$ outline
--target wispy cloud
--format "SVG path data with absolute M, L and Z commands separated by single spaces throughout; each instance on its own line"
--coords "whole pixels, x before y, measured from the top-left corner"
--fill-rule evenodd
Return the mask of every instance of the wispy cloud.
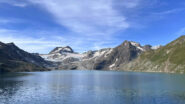
M 172 9 L 164 11 L 158 12 L 154 12 L 153 15 L 166 15 L 180 12 L 185 10 L 185 8 L 174 8 L 176 9 Z
M 129 9 L 137 7 L 141 2 L 141 0 L 116 0 L 116 2 L 114 1 L 112 1 L 114 5 L 123 7 L 124 8 L 131 8 Z
M 37 32 L 41 37 L 37 38 L 29 37 L 24 35 L 26 33 L 21 33 L 17 31 L 12 33 L 12 30 L 8 30 L 6 34 L 14 34 L 7 37 L 1 36 L 3 41 L 9 42 L 13 41 L 14 42 L 24 49 L 31 52 L 42 52 L 46 53 L 50 49 L 59 46 L 69 45 L 73 47 L 76 51 L 80 52 L 97 49 L 114 46 L 118 39 L 114 37 L 116 32 L 125 30 L 131 27 L 126 15 L 122 13 L 115 8 L 116 2 L 112 0 L 77 0 L 79 1 L 73 0 L 55 0 L 53 3 L 53 0 L 28 0 L 30 6 L 31 5 L 38 6 L 52 14 L 55 19 L 57 23 L 71 31 L 62 35 L 60 34 L 58 29 L 56 35 L 52 30 L 47 30 L 46 33 L 39 33 L 42 31 Z M 126 0 L 120 1 L 120 5 L 126 9 L 130 9 L 134 8 L 138 5 L 140 0 Z M 15 37 L 19 34 L 23 34 L 21 37 Z M 26 45 L 30 47 L 35 47 L 33 48 L 25 48 Z M 10 4 L 15 5 L 15 3 L 9 2 Z M 27 30 L 26 35 L 27 33 L 31 34 Z M 18 2 L 21 3 L 26 3 L 24 2 Z M 16 6 L 21 6 L 20 4 Z M 51 35 L 55 34 L 55 36 Z
M 25 7 L 29 4 L 21 0 L 1 0 L 0 3 L 0 4 L 3 3 L 7 4 L 18 7 Z
M 55 2 L 52 1 L 54 0 L 28 0 L 32 3 L 38 4 L 39 5 L 44 8 L 48 11 L 53 14 L 53 15 L 56 19 L 57 22 L 66 27 L 70 29 L 74 32 L 79 33 L 85 35 L 111 35 L 115 32 L 117 31 L 126 29 L 130 27 L 130 25 L 128 21 L 127 22 L 127 17 L 117 11 L 113 6 L 113 0 L 77 0 L 79 1 L 73 0 L 55 0 Z M 123 0 L 125 1 L 121 2 L 124 6 L 128 8 L 132 8 L 136 6 L 137 5 L 139 0 L 132 0 L 134 1 L 127 0 Z
M 25 3 L 15 3 L 12 5 L 19 7 L 25 7 L 29 4 Z
M 62 45 L 61 44 L 61 42 L 60 42 L 55 39 L 56 40 L 51 40 L 41 37 L 37 38 L 26 36 L 22 32 L 14 30 L 4 29 L 0 29 L 0 41 L 7 43 L 12 42 L 13 42 L 21 48 L 27 51 L 32 52 L 39 52 L 44 53 L 48 52 L 48 50 L 54 47 Z
M 17 23 L 23 23 L 24 20 L 17 19 L 13 18 L 1 18 L 0 16 L 0 24 L 3 25 L 4 23 L 4 25 L 8 24 Z
M 32 52 L 47 53 L 53 49 L 53 48 L 61 46 L 67 46 L 67 45 L 71 46 L 74 50 L 78 52 L 82 52 L 90 50 L 94 50 L 98 49 L 112 46 L 112 43 L 114 39 L 111 39 L 105 38 L 106 41 L 102 41 L 101 38 L 97 39 L 90 37 L 76 37 L 68 35 L 62 36 L 57 33 L 58 32 L 52 31 L 44 31 L 30 32 L 33 30 L 27 31 L 21 31 L 6 29 L 1 28 L 0 31 L 0 41 L 7 43 L 12 42 L 13 42 L 21 48 L 25 50 L 25 51 Z M 29 34 L 37 34 L 37 37 L 34 37 Z M 48 35 L 51 34 L 53 35 Z M 26 34 L 28 35 L 25 35 Z
M 175 33 L 175 34 L 179 36 L 180 35 L 185 35 L 185 27 L 183 27 L 179 30 Z
M 20 21 L 12 19 L 0 17 L 0 41 L 7 42 L 15 42 L 19 46 L 25 50 L 30 52 L 34 52 L 47 53 L 53 48 L 57 46 L 63 46 L 68 45 L 72 47 L 76 51 L 80 52 L 108 47 L 112 47 L 117 45 L 124 41 L 124 36 L 128 38 L 130 34 L 124 34 L 124 32 L 132 31 L 131 29 L 139 29 L 142 27 L 146 27 L 151 25 L 151 22 L 157 21 L 162 19 L 159 17 L 166 18 L 169 14 L 173 14 L 181 12 L 185 9 L 173 8 L 175 9 L 163 8 L 157 4 L 162 1 L 156 0 L 53 0 L 0 0 L 0 4 L 3 3 L 21 8 L 17 10 L 18 14 L 20 15 L 20 9 L 23 13 L 27 11 L 26 10 L 30 11 L 30 15 L 24 17 L 15 15 L 15 18 L 21 17 L 22 19 Z M 49 17 L 43 22 L 37 22 L 42 20 L 42 14 Z M 41 13 L 37 18 L 34 13 L 36 9 L 41 9 L 36 13 Z M 140 37 L 144 36 L 137 33 L 133 30 L 133 34 L 141 35 L 137 37 Z M 34 23 L 38 26 L 35 27 L 30 24 Z M 30 6 L 30 8 L 23 8 L 22 7 Z M 53 23 L 53 20 L 56 21 L 56 23 Z M 57 23 L 60 25 L 53 25 Z M 46 28 L 48 30 L 41 30 Z M 21 22 L 27 22 L 25 23 L 19 23 Z M 14 28 L 16 30 L 10 30 Z M 48 20 L 51 20 L 47 23 Z M 14 16 L 14 14 L 11 15 Z
M 0 23 L 3 24 L 12 23 L 12 21 L 8 19 L 6 19 L 0 18 Z

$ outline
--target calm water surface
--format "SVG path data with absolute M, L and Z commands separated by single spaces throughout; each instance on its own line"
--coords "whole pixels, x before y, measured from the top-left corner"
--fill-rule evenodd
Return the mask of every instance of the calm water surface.
M 185 75 L 175 74 L 148 73 L 127 72 L 105 71 L 53 71 L 49 72 L 43 72 L 21 73 L 12 73 L 0 75 L 0 104 L 185 104 Z

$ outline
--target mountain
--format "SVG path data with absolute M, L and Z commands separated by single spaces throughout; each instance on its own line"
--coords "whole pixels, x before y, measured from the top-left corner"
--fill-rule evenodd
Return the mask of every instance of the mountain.
M 32 54 L 24 51 L 19 48 L 13 43 L 9 43 L 7 44 L 0 42 L 0 72 L 9 72 L 26 71 L 39 71 L 50 70 L 46 68 L 47 66 L 51 64 L 50 62 L 46 61 L 37 54 Z
M 50 52 L 50 54 L 51 54 L 62 53 L 60 54 L 65 53 L 74 53 L 73 49 L 69 46 L 65 46 L 67 47 L 57 47 Z
M 117 70 L 134 71 L 155 72 L 179 73 L 185 73 L 185 36 L 182 36 L 177 39 L 173 41 L 165 46 L 155 46 L 153 47 L 150 45 L 141 46 L 140 44 L 132 41 L 125 41 L 120 45 L 114 48 L 107 48 L 94 51 L 90 51 L 83 53 L 78 53 L 74 52 L 72 48 L 68 46 L 66 47 L 58 47 L 51 51 L 49 54 L 42 55 L 40 56 L 46 59 L 46 60 L 56 62 L 56 69 L 82 69 L 103 70 Z
M 127 63 L 131 61 L 136 58 L 139 54 L 143 52 L 152 49 L 149 47 L 145 46 L 143 47 L 138 43 L 130 41 L 126 41 L 124 42 L 120 45 L 112 49 L 112 50 L 109 55 L 105 56 L 107 57 L 102 57 L 97 60 L 96 61 L 94 67 L 94 69 L 98 69 L 99 70 L 103 69 L 108 70 L 114 70 L 118 69 L 119 65 L 123 63 Z
M 160 72 L 177 73 L 185 73 L 185 36 L 182 36 L 177 39 L 173 41 L 165 46 L 159 48 L 155 50 L 151 50 L 143 53 L 136 59 L 131 62 L 127 63 L 129 64 L 124 64 L 120 65 L 120 69 L 123 70 L 137 71 L 154 72 Z
M 61 62 L 65 60 L 65 59 L 72 58 L 75 60 L 79 60 L 78 61 L 84 56 L 81 54 L 75 53 L 71 47 L 67 46 L 65 47 L 57 47 L 50 52 L 48 53 L 50 54 L 41 54 L 40 56 L 44 58 L 46 60 L 56 62 Z
M 73 69 L 106 70 L 119 70 L 132 71 L 155 72 L 180 73 L 185 73 L 185 36 L 178 37 L 179 38 L 164 46 L 157 46 L 153 47 L 150 45 L 141 46 L 139 43 L 131 41 L 125 41 L 120 45 L 114 48 L 106 48 L 98 50 L 81 53 L 74 52 L 74 50 L 69 46 L 61 47 L 57 47 L 47 54 L 29 53 L 22 50 L 12 43 L 7 44 L 0 42 L 0 72 L 6 72 L 29 71 L 39 71 L 50 70 L 47 68 L 64 69 Z
M 120 64 L 129 62 L 136 58 L 137 58 L 137 56 L 143 52 L 150 50 L 151 50 L 152 47 L 150 45 L 142 46 L 138 43 L 130 41 L 125 41 L 119 46 L 115 48 L 107 48 L 99 50 L 93 51 L 89 51 L 81 54 L 79 53 L 75 53 L 72 49 L 72 48 L 68 46 L 66 47 L 58 47 L 53 50 L 48 54 L 42 54 L 41 57 L 42 57 L 49 61 L 57 62 L 58 64 L 57 70 L 58 69 L 87 69 L 106 70 L 114 70 L 118 69 Z

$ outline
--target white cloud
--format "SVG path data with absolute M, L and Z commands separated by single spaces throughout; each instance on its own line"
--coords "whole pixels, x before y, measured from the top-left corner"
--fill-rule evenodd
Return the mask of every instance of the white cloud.
M 141 0 L 117 0 L 115 1 L 114 1 L 117 7 L 118 6 L 119 6 L 127 8 L 134 8 L 138 6 Z
M 13 23 L 23 23 L 24 21 L 24 20 L 12 18 L 1 18 L 0 16 L 0 23 L 1 25 L 5 25 L 9 24 L 9 25 Z
M 155 15 L 166 15 L 176 13 L 183 11 L 184 11 L 185 8 L 174 8 L 176 9 L 172 9 L 164 11 L 153 13 Z
M 19 7 L 26 7 L 28 5 L 25 3 L 15 3 L 12 5 Z
M 18 7 L 26 7 L 28 4 L 25 2 L 18 0 L 1 0 L 0 3 L 0 4 L 3 3 L 7 4 Z
M 61 41 L 54 39 L 55 40 L 50 40 L 46 38 L 41 37 L 37 38 L 34 38 L 29 36 L 25 36 L 24 33 L 23 33 L 19 31 L 6 29 L 0 29 L 0 41 L 7 43 L 12 42 L 13 42 L 21 48 L 29 52 L 36 52 L 47 53 L 50 49 L 54 47 L 59 46 L 61 45 Z M 29 32 L 26 33 L 29 34 Z
M 66 36 L 64 37 L 68 43 L 78 51 L 82 52 L 83 51 L 88 51 L 89 49 L 93 50 L 107 47 L 111 47 L 113 45 L 109 45 L 115 40 L 116 40 L 114 37 L 116 32 L 121 31 L 119 30 L 123 31 L 128 28 L 131 27 L 129 22 L 128 21 L 126 16 L 114 7 L 117 2 L 113 0 L 61 0 L 29 0 L 30 3 L 34 4 L 51 13 L 59 24 L 65 27 L 70 30 L 71 30 L 72 34 L 65 34 Z M 137 6 L 139 2 L 139 0 L 126 0 L 122 1 L 119 1 L 120 4 L 127 9 L 133 8 Z
M 31 32 L 30 30 L 22 31 L 15 30 L 5 29 L 0 28 L 0 41 L 7 43 L 14 42 L 17 46 L 26 51 L 36 53 L 36 52 L 41 53 L 47 53 L 53 49 L 53 48 L 61 46 L 66 46 L 68 45 L 72 47 L 75 51 L 80 52 L 84 52 L 90 50 L 94 50 L 112 46 L 111 42 L 112 43 L 114 39 L 105 38 L 103 42 L 101 38 L 89 37 L 84 37 L 76 36 L 76 37 L 72 35 L 72 36 L 66 34 L 65 36 L 60 36 L 57 32 L 53 31 L 47 32 L 49 31 L 43 31 Z M 37 37 L 34 37 L 33 34 L 36 34 Z M 48 35 L 51 34 L 53 35 Z
M 179 30 L 175 33 L 175 34 L 179 36 L 180 35 L 185 35 L 185 27 L 183 27 Z
M 32 30 L 25 30 L 21 31 L 15 30 L 0 29 L 0 41 L 7 42 L 13 42 L 17 44 L 21 48 L 27 51 L 31 52 L 35 52 L 46 53 L 56 46 L 61 46 L 70 45 L 75 50 L 80 52 L 108 47 L 111 47 L 113 42 L 116 43 L 118 39 L 114 39 L 115 32 L 119 31 L 123 31 L 131 26 L 126 16 L 121 13 L 114 6 L 116 1 L 110 0 L 54 0 L 56 1 L 50 0 L 27 0 L 31 3 L 45 9 L 53 15 L 58 23 L 63 26 L 72 31 L 69 33 L 63 34 L 65 35 L 53 32 L 52 29 L 45 32 Z M 127 9 L 133 8 L 137 6 L 139 0 L 122 0 L 118 2 Z M 30 4 L 16 0 L 13 2 L 9 0 L 2 0 L 0 3 L 7 3 L 11 5 L 20 7 L 24 7 Z M 0 20 L 0 23 L 7 23 L 12 22 L 9 20 Z M 39 34 L 38 38 L 33 37 L 33 34 Z M 32 32 L 29 31 L 34 31 L 34 33 Z M 61 30 L 56 30 L 59 31 Z
M 130 27 L 130 25 L 125 16 L 121 14 L 114 8 L 113 7 L 113 2 L 117 2 L 116 1 L 110 0 L 54 0 L 56 1 L 50 0 L 28 0 L 32 3 L 33 3 L 37 4 L 44 8 L 48 11 L 53 14 L 53 15 L 56 19 L 57 22 L 66 27 L 74 32 L 80 33 L 84 35 L 111 35 L 115 32 L 117 31 L 126 29 Z M 132 8 L 136 6 L 138 1 L 139 0 L 133 0 L 133 2 L 129 0 L 124 0 L 123 3 L 125 7 Z
M 13 21 L 6 19 L 4 19 L 0 18 L 0 23 L 3 24 L 11 23 Z

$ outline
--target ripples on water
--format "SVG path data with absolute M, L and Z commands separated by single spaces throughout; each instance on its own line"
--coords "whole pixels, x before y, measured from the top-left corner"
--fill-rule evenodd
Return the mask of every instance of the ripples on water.
M 136 73 L 126 72 L 104 71 L 54 71 L 50 72 L 44 72 L 22 73 L 13 73 L 4 75 L 0 75 L 0 104 L 185 104 L 185 75 L 171 74 L 147 73 Z

